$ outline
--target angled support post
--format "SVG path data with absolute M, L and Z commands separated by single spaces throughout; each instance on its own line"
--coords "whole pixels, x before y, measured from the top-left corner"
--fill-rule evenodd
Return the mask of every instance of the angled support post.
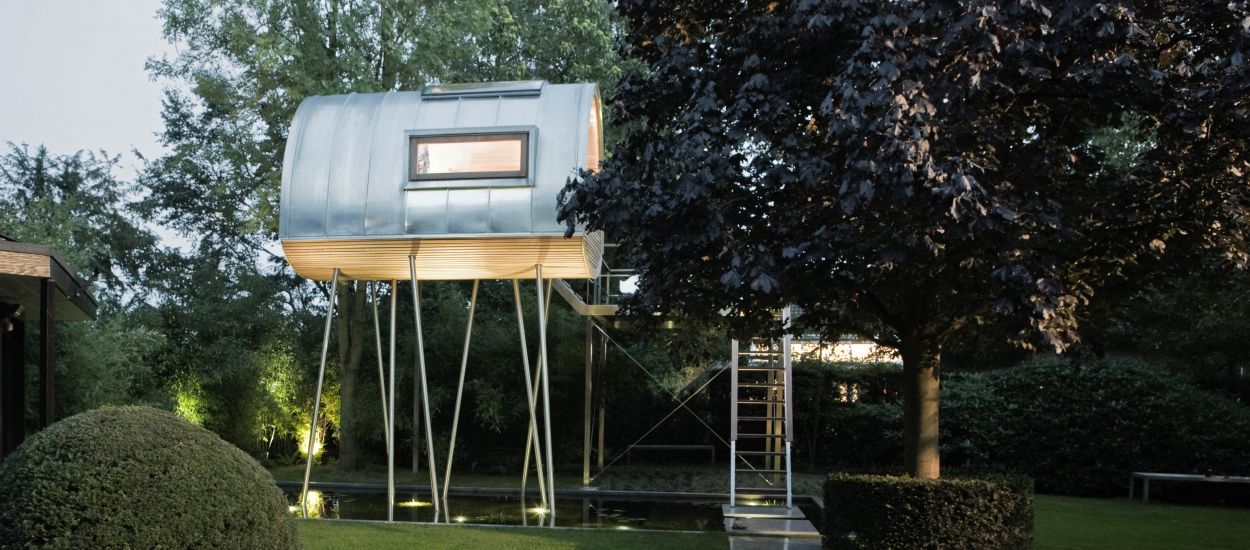
M 337 282 L 340 270 L 336 267 L 333 272 L 329 296 L 329 303 L 323 337 L 321 356 L 310 427 L 306 449 L 306 467 L 300 497 L 300 502 L 302 517 L 308 518 L 307 499 L 312 463 L 314 459 L 314 442 L 316 435 L 317 421 L 320 410 L 320 404 L 330 336 L 337 294 Z
M 556 505 L 554 491 L 554 464 L 552 452 L 552 438 L 550 416 L 549 367 L 546 331 L 546 314 L 547 306 L 543 288 L 542 265 L 538 264 L 535 268 L 539 325 L 539 351 L 540 363 L 539 368 L 542 373 L 542 386 L 544 413 L 543 417 L 544 425 L 544 440 L 550 509 L 550 525 L 555 526 Z
M 513 287 L 519 333 L 520 345 L 523 362 L 527 401 L 530 420 L 526 436 L 526 448 L 524 453 L 521 492 L 523 502 L 527 486 L 530 456 L 532 451 L 535 457 L 535 462 L 539 465 L 537 469 L 537 476 L 540 494 L 541 508 L 546 509 L 548 504 L 545 477 L 541 466 L 542 460 L 538 444 L 535 388 L 539 382 L 537 377 L 542 371 L 535 370 L 533 383 L 531 383 L 531 373 L 519 286 L 519 282 L 513 279 Z
M 380 396 L 383 424 L 390 427 L 388 404 L 384 359 L 382 345 L 378 304 L 378 288 L 380 282 L 375 281 L 369 284 L 375 334 L 376 349 L 379 381 Z M 393 451 L 389 429 L 384 430 L 388 458 Z
M 422 407 L 423 411 L 431 492 L 435 523 L 439 517 L 440 507 L 435 459 L 433 451 L 433 433 L 429 407 L 428 382 L 426 371 L 420 304 L 420 294 L 416 271 L 415 256 L 409 256 L 410 276 L 413 289 L 413 300 L 418 363 L 418 375 L 420 379 Z
M 456 395 L 454 411 L 443 485 L 442 495 L 444 519 L 446 523 L 450 523 L 450 512 L 447 503 L 456 441 L 469 352 L 472 333 L 473 322 L 479 286 L 479 280 L 474 280 L 472 288 L 466 326 L 465 337 Z

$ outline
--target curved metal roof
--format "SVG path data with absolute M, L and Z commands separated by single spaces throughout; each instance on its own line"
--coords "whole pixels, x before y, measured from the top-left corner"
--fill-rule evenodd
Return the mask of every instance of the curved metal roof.
M 279 235 L 289 261 L 300 275 L 327 280 L 335 267 L 349 278 L 378 279 L 407 278 L 407 257 L 416 257 L 418 278 L 513 278 L 534 272 L 534 265 L 543 264 L 545 278 L 585 278 L 597 275 L 603 246 L 601 235 L 577 233 L 572 239 L 563 239 L 564 225 L 557 222 L 557 193 L 580 168 L 595 168 L 602 155 L 602 127 L 598 92 L 595 84 L 551 84 L 541 81 L 428 86 L 423 92 L 397 92 L 309 97 L 297 109 L 290 129 L 282 171 Z M 437 146 L 446 158 L 470 158 L 467 149 L 489 150 L 493 153 L 462 162 L 456 169 L 430 170 Z
M 602 140 L 590 132 L 601 132 L 598 116 L 598 93 L 595 84 L 553 84 L 530 82 L 430 86 L 423 92 L 397 92 L 309 97 L 298 107 L 290 131 L 282 171 L 279 235 L 281 239 L 449 236 L 536 235 L 562 234 L 564 227 L 556 221 L 556 195 L 569 177 L 588 163 L 588 148 L 601 146 Z M 409 181 L 409 139 L 414 135 L 499 130 L 532 131 L 530 181 L 485 180 Z

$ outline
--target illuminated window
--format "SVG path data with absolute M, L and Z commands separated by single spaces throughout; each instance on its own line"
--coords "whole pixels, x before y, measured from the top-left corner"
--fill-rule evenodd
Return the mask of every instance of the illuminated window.
M 599 127 L 601 119 L 599 103 L 596 99 L 592 104 L 590 116 L 590 124 L 588 134 L 587 167 L 592 172 L 598 172 L 600 165 L 600 152 L 601 148 Z
M 436 180 L 502 178 L 524 178 L 528 176 L 528 160 L 529 134 L 525 132 L 508 132 L 444 135 L 414 136 L 410 137 L 410 180 Z

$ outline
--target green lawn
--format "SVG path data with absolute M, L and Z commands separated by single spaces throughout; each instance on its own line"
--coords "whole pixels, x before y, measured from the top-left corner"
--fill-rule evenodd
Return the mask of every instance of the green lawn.
M 1035 548 L 1039 550 L 1082 549 L 1172 550 L 1183 549 L 1237 550 L 1250 548 L 1250 510 L 1240 509 L 1145 504 L 1123 500 L 1091 499 L 1038 495 L 1035 501 Z M 310 550 L 353 548 L 387 549 L 411 548 L 415 542 L 426 548 L 484 548 L 495 550 L 530 548 L 609 549 L 665 549 L 695 550 L 727 548 L 727 536 L 720 533 L 680 533 L 604 530 L 552 529 L 399 524 L 343 521 L 301 520 L 298 524 L 305 548 Z
M 298 520 L 298 526 L 305 550 L 337 550 L 353 548 L 376 550 L 423 548 L 439 549 L 452 548 L 501 550 L 520 549 L 601 549 L 606 550 L 629 549 L 719 550 L 728 548 L 727 536 L 721 533 L 677 533 L 607 530 L 543 529 L 533 528 L 502 528 L 448 525 L 389 524 L 341 521 Z
M 1250 510 L 1244 509 L 1179 506 L 1155 503 L 1144 504 L 1125 500 L 1092 499 L 1038 495 L 1035 500 L 1035 548 L 1039 550 L 1084 549 L 1172 550 L 1177 549 L 1250 549 Z

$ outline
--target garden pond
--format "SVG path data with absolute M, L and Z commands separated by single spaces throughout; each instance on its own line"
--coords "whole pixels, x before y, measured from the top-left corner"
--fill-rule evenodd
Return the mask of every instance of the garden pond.
M 605 495 L 605 498 L 557 497 L 555 526 L 565 527 L 699 531 L 722 531 L 724 526 L 720 499 L 668 498 Z M 548 525 L 547 515 L 538 498 L 530 496 L 522 500 L 517 495 L 489 494 L 449 495 L 446 503 L 448 515 L 452 523 L 522 526 Z M 371 520 L 387 520 L 387 496 L 384 492 L 336 489 L 309 490 L 309 516 L 332 519 Z M 401 491 L 396 493 L 395 521 L 408 522 L 434 522 L 434 511 L 427 492 L 414 493 Z M 299 490 L 287 488 L 285 492 L 293 514 L 300 515 Z

